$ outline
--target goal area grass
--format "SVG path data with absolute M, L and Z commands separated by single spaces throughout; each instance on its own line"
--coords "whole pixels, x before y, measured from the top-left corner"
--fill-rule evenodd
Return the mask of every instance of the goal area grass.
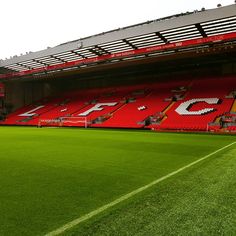
M 195 164 L 132 196 L 82 222 L 69 227 L 58 235 L 233 235 L 236 231 L 236 143 L 236 137 L 227 135 L 190 134 L 172 133 L 159 133 L 146 131 L 58 128 L 12 127 L 0 127 L 1 136 L 0 141 L 0 235 L 15 235 L 19 236 L 48 235 L 58 229 L 138 189 L 193 163 Z M 203 157 L 209 157 L 199 162 L 195 162 Z

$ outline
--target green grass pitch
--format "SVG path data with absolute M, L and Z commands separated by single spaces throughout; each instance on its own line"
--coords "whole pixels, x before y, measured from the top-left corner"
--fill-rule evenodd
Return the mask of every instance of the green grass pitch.
M 145 185 L 236 141 L 236 136 L 217 135 L 157 133 L 148 131 L 136 131 L 51 128 L 0 127 L 0 236 L 27 236 L 44 235 L 125 195 Z M 234 235 L 236 231 L 236 143 L 189 168 L 118 204 L 66 231 L 60 235 L 193 235 Z

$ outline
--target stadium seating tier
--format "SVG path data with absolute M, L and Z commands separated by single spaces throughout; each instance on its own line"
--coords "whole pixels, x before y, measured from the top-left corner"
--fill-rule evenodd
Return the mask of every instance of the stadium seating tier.
M 87 126 L 94 127 L 131 128 L 144 128 L 162 130 L 185 130 L 204 131 L 208 130 L 215 131 L 219 131 L 225 128 L 230 131 L 235 131 L 235 125 L 231 124 L 225 127 L 221 117 L 235 110 L 235 96 L 232 95 L 236 89 L 236 77 L 223 77 L 192 79 L 180 79 L 135 85 L 82 90 L 68 91 L 60 95 L 59 98 L 48 98 L 31 105 L 23 107 L 8 115 L 5 121 L 0 122 L 3 125 L 31 125 L 35 126 L 39 125 L 50 126 L 85 126 L 85 121 Z

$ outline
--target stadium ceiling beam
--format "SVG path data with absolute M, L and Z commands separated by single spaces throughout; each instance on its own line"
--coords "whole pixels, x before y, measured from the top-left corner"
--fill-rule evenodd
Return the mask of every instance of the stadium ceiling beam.
M 94 49 L 89 49 L 89 53 L 90 52 L 96 55 L 97 56 L 101 56 L 102 54 Z
M 133 45 L 133 44 L 126 39 L 123 39 L 123 43 L 124 42 L 128 45 L 134 49 L 138 49 L 139 48 Z
M 163 42 L 168 43 L 170 42 L 159 32 L 156 32 L 156 34 Z
M 196 27 L 202 36 L 202 37 L 206 38 L 207 36 L 206 32 L 205 32 L 200 23 L 195 24 Z
M 96 47 L 89 49 L 90 52 L 98 56 L 100 56 L 106 54 L 112 54 L 105 49 L 97 45 L 94 46 Z
M 97 45 L 96 44 L 95 48 L 102 51 L 106 54 L 112 54 L 110 52 L 103 48 Z
M 87 57 L 79 53 L 72 50 L 71 53 L 74 53 L 72 54 L 77 55 L 83 58 L 83 59 L 87 59 Z
M 20 66 L 16 64 L 12 66 L 8 66 L 4 68 L 0 68 L 2 71 L 2 69 L 9 70 L 11 72 L 17 72 L 21 70 L 18 68 Z
M 27 69 L 31 69 L 30 70 L 34 68 L 32 67 L 30 67 L 30 66 L 19 63 L 16 64 Z
M 68 62 L 56 56 L 52 55 L 50 57 L 58 60 L 64 63 Z
M 33 59 L 31 60 L 42 65 L 46 66 L 50 65 L 48 64 L 36 59 Z

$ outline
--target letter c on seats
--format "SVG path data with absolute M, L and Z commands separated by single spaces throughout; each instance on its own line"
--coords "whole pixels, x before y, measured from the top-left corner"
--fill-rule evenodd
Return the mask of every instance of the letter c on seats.
M 195 104 L 200 102 L 204 102 L 208 104 L 218 104 L 219 100 L 218 98 L 195 98 L 197 99 L 192 99 L 184 102 L 179 105 L 176 109 L 175 111 L 180 115 L 202 115 L 207 114 L 214 111 L 216 110 L 213 108 L 207 108 L 196 111 L 189 111 L 190 107 Z

